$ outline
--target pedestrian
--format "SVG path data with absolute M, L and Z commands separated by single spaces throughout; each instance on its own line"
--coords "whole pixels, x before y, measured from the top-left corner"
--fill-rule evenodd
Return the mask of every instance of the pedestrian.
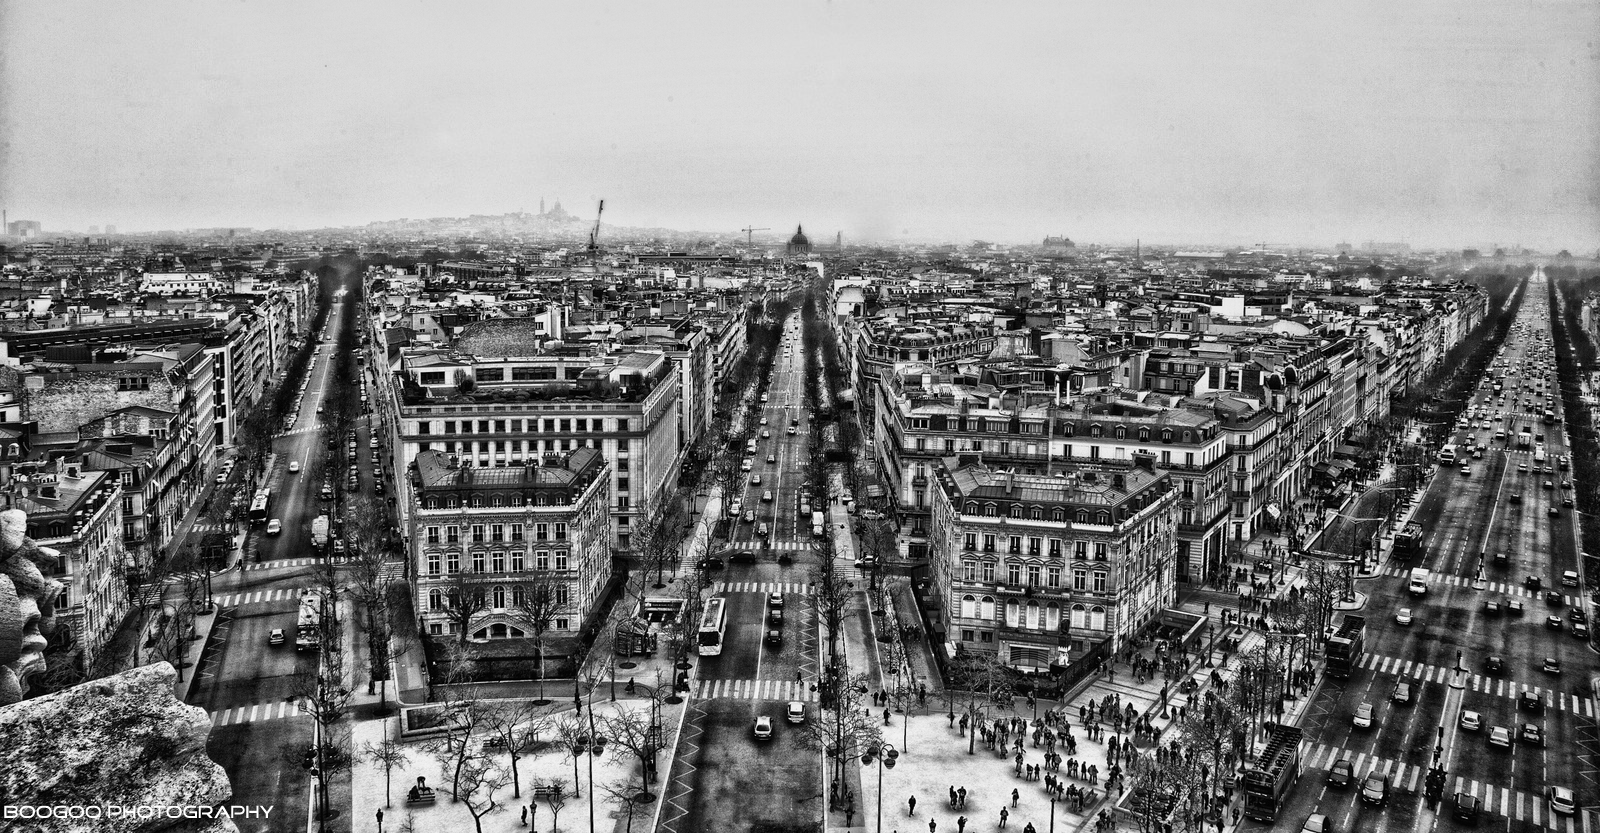
M 948 792 L 949 804 L 951 810 L 956 808 L 957 794 L 954 785 L 950 785 Z
M 956 717 L 952 710 L 949 714 L 949 722 L 951 727 L 955 727 Z M 963 715 L 963 722 L 965 721 L 965 717 Z
M 883 719 L 885 725 L 890 725 L 891 720 L 890 717 L 891 714 L 889 709 L 885 708 L 883 711 Z
M 934 833 L 937 829 L 937 824 L 936 820 L 930 819 L 929 826 L 928 824 L 929 833 Z
M 527 826 L 528 818 L 528 809 L 526 805 L 521 808 L 521 823 L 523 826 Z
M 1011 794 L 1011 806 L 1015 808 L 1018 804 L 1019 798 L 1019 792 L 1015 787 Z
M 915 808 L 917 801 L 916 797 L 914 795 L 908 798 L 908 816 L 914 816 L 915 812 Z
M 1006 827 L 1008 816 L 1008 812 L 1006 808 L 1002 807 L 999 814 L 999 827 L 1004 828 Z
M 956 809 L 964 809 L 967 796 L 967 790 L 963 785 L 957 792 L 958 804 Z
M 797 669 L 796 674 L 796 680 L 797 684 L 803 684 L 803 675 L 801 670 Z
M 958 817 L 957 823 L 958 827 L 958 833 L 964 833 L 967 822 L 967 817 L 963 816 Z

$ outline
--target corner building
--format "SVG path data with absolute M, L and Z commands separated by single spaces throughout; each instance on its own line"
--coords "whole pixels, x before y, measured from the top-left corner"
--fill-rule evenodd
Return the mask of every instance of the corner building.
M 1016 474 L 969 462 L 955 467 L 947 460 L 939 468 L 931 513 L 931 580 L 943 621 L 932 622 L 935 631 L 943 630 L 947 653 L 974 651 L 996 654 L 1007 666 L 1037 674 L 1113 653 L 1176 599 L 1176 510 L 1178 494 L 1169 474 L 1141 465 L 1053 476 Z

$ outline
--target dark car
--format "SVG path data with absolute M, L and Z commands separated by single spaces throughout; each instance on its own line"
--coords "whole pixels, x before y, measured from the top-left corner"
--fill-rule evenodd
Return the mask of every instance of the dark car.
M 783 640 L 782 632 L 780 629 L 773 628 L 766 630 L 765 637 L 766 644 L 775 646 L 781 645 Z
M 1558 615 L 1552 615 L 1547 617 L 1546 624 L 1547 628 L 1553 630 L 1562 630 L 1564 627 L 1564 620 Z
M 1544 702 L 1538 694 L 1531 690 L 1523 690 L 1519 696 L 1518 703 L 1520 708 L 1533 713 L 1542 713 L 1544 706 Z
M 724 568 L 724 563 L 721 558 L 714 556 L 710 556 L 703 559 L 700 563 L 701 570 L 719 570 Z
M 1389 780 L 1386 774 L 1375 771 L 1369 774 L 1364 781 L 1361 792 L 1360 798 L 1365 803 L 1377 805 L 1382 805 L 1386 803 L 1389 796 Z
M 1484 662 L 1484 668 L 1486 673 L 1493 675 L 1498 676 L 1504 673 L 1504 662 L 1502 658 L 1498 656 L 1488 656 Z
M 1529 589 L 1534 591 L 1538 591 L 1542 590 L 1542 579 L 1535 575 L 1528 575 L 1524 581 L 1524 586 Z
M 1353 765 L 1349 759 L 1338 759 L 1331 767 L 1328 778 L 1328 786 L 1342 789 L 1348 788 L 1353 781 Z
M 735 563 L 756 563 L 757 557 L 753 551 L 747 550 L 740 550 L 732 553 L 729 557 L 729 561 Z
M 780 609 L 773 609 L 768 612 L 767 621 L 770 627 L 782 627 L 784 620 L 783 611 Z
M 1459 820 L 1470 823 L 1476 822 L 1481 811 L 1481 801 L 1477 796 L 1459 792 L 1454 795 L 1452 815 Z
M 1541 727 L 1536 724 L 1530 723 L 1523 723 L 1519 733 L 1520 741 L 1526 743 L 1532 743 L 1541 746 L 1545 745 L 1544 733 Z

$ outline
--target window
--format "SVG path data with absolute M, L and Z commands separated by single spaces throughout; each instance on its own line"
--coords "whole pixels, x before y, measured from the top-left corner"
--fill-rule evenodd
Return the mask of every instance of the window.
M 549 525 L 546 523 L 535 523 L 535 540 L 543 541 L 549 539 Z
M 493 588 L 492 599 L 492 607 L 496 609 L 504 609 L 506 606 L 506 591 L 504 586 L 497 585 Z
M 504 542 L 504 524 L 493 524 L 490 528 L 490 540 L 493 542 Z M 500 499 L 497 496 L 496 500 Z
M 1047 570 L 1047 583 L 1050 588 L 1060 588 L 1062 580 L 1062 568 L 1058 565 L 1050 565 Z
M 995 561 L 983 561 L 982 581 L 988 583 L 994 582 L 995 578 Z
M 120 376 L 118 379 L 118 392 L 137 392 L 148 391 L 150 388 L 150 381 L 149 377 L 139 376 Z
M 566 618 L 557 618 L 555 621 L 555 630 L 560 630 L 564 631 L 569 629 L 569 620 Z
M 993 596 L 985 596 L 980 600 L 979 613 L 979 617 L 991 621 L 995 618 L 995 601 Z
M 998 517 L 998 507 L 994 504 L 990 504 L 985 504 L 984 509 L 984 515 L 988 517 Z
M 569 603 L 569 587 L 565 584 L 560 584 L 555 586 L 554 591 L 554 596 L 556 604 L 561 605 L 565 605 Z
M 500 573 L 506 572 L 506 554 L 503 552 L 496 552 L 492 554 L 491 564 L 493 572 Z
M 568 551 L 557 551 L 555 554 L 555 570 L 569 570 L 568 559 Z
M 459 543 L 459 527 L 452 525 L 445 528 L 446 534 L 446 543 Z
M 1020 553 L 1022 550 L 1021 544 L 1022 540 L 1021 536 L 1008 536 L 1008 552 L 1013 554 Z
M 1009 517 L 1016 519 L 1021 519 L 1023 516 L 1023 510 L 1021 506 L 1013 504 L 1009 510 Z
M 983 534 L 983 550 L 986 552 L 991 552 L 995 551 L 995 536 L 991 534 Z
M 437 552 L 427 553 L 426 560 L 427 565 L 426 570 L 428 575 L 439 575 L 441 571 L 441 561 L 440 556 Z
M 440 543 L 440 528 L 437 526 L 428 526 L 426 533 L 426 540 L 428 544 L 436 545 Z
M 1028 580 L 1028 584 L 1035 587 L 1041 584 L 1041 569 L 1040 565 L 1034 564 L 1029 564 L 1027 568 Z
M 450 574 L 455 574 L 460 572 L 460 554 L 457 552 L 449 552 L 446 556 L 446 572 Z
M 1007 561 L 1007 568 L 1008 584 L 1013 586 L 1021 584 L 1021 563 L 1014 561 Z
M 1089 624 L 1088 625 L 1089 629 L 1102 631 L 1106 629 L 1107 623 L 1106 611 L 1104 607 L 1096 606 L 1090 610 Z
M 967 559 L 962 561 L 963 569 L 963 580 L 970 582 L 977 580 L 978 566 L 977 562 L 971 559 Z
M 567 524 L 564 522 L 556 522 L 554 525 L 554 536 L 555 540 L 567 540 Z
M 1099 593 L 1103 593 L 1107 591 L 1107 574 L 1105 571 L 1097 570 L 1093 574 L 1093 592 Z
M 437 612 L 443 610 L 443 595 L 440 589 L 429 589 L 428 596 L 428 609 L 432 612 Z
M 969 550 L 975 550 L 977 547 L 977 533 L 964 533 L 964 549 Z
M 472 553 L 472 571 L 476 573 L 481 573 L 486 572 L 486 568 L 487 562 L 485 553 L 480 551 Z
M 485 525 L 477 524 L 471 526 L 472 543 L 483 543 L 485 540 Z
M 511 525 L 511 541 L 516 542 L 520 542 L 524 540 L 524 525 L 519 523 Z
M 1094 560 L 1103 561 L 1107 560 L 1107 544 L 1104 542 L 1095 542 L 1094 547 Z
M 511 554 L 511 572 L 523 572 L 525 569 L 525 554 L 521 551 L 513 551 Z
M 1036 521 L 1043 520 L 1043 510 L 1039 507 L 1032 507 L 1030 514 L 1030 519 Z
M 526 590 L 524 586 L 519 584 L 512 587 L 512 603 L 514 607 L 520 608 L 526 606 Z
M 1078 604 L 1074 604 L 1070 611 L 1070 626 L 1075 629 L 1083 629 L 1087 627 L 1088 621 L 1087 611 L 1084 605 Z
M 1085 591 L 1087 588 L 1087 571 L 1082 568 L 1075 568 L 1073 571 L 1073 585 L 1072 589 L 1075 591 Z
M 476 378 L 478 382 L 497 382 L 504 381 L 504 368 L 497 368 L 478 368 L 476 374 Z
M 1028 553 L 1033 556 L 1037 556 L 1041 554 L 1043 542 L 1043 539 L 1036 537 L 1030 537 L 1028 540 Z
M 549 569 L 549 553 L 546 551 L 538 551 L 536 554 L 536 561 L 535 565 L 536 569 L 541 571 Z

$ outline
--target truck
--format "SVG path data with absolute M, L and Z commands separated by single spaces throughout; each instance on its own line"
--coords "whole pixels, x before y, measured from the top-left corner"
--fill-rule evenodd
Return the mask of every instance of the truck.
M 1244 814 L 1252 820 L 1270 823 L 1275 821 L 1277 813 L 1285 806 L 1287 795 L 1300 775 L 1302 730 L 1294 726 L 1278 725 L 1273 728 L 1265 747 L 1256 764 L 1247 769 L 1243 778 L 1243 785 L 1245 801 Z
M 1424 568 L 1414 568 L 1410 572 L 1407 589 L 1410 594 L 1418 596 L 1426 594 L 1428 585 L 1431 580 L 1431 571 Z
M 329 540 L 330 520 L 329 516 L 325 514 L 317 516 L 313 521 L 311 531 L 314 546 L 320 549 L 326 546 Z
M 322 595 L 314 589 L 307 588 L 302 591 L 300 596 L 296 634 L 296 651 L 318 650 L 321 641 Z
M 1531 446 L 1532 437 L 1530 428 L 1524 427 L 1518 435 L 1517 444 L 1519 448 L 1527 448 Z
M 824 533 L 825 524 L 823 512 L 819 511 L 811 511 L 812 533 L 813 537 L 823 537 Z
M 1361 660 L 1364 644 L 1364 630 L 1365 620 L 1363 616 L 1346 614 L 1337 629 L 1327 638 L 1325 644 L 1326 670 L 1329 675 L 1347 679 Z
M 1546 462 L 1547 457 L 1545 449 L 1542 445 L 1537 447 L 1534 453 L 1534 462 L 1542 464 L 1542 463 Z

